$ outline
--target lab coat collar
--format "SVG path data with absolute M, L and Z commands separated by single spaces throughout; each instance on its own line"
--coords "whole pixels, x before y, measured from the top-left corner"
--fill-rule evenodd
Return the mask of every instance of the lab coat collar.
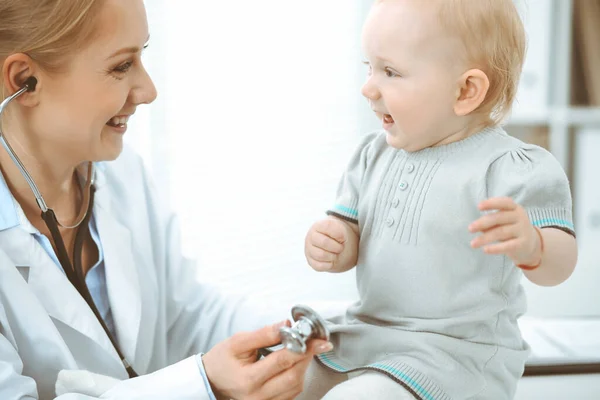
M 40 234 L 39 230 L 32 225 L 26 217 L 22 209 L 10 191 L 1 170 L 0 172 L 0 231 L 10 229 L 19 226 L 30 234 Z M 106 181 L 104 173 L 106 167 L 104 162 L 94 162 L 94 174 L 93 178 L 96 189 L 104 185 Z M 82 186 L 84 186 L 90 162 L 84 162 L 77 167 L 77 172 Z M 53 206 L 47 205 L 51 208 Z
M 3 175 L 0 170 L 0 232 L 4 230 L 10 229 L 15 227 L 19 225 L 19 218 L 16 206 L 14 202 L 14 199 L 10 191 Z

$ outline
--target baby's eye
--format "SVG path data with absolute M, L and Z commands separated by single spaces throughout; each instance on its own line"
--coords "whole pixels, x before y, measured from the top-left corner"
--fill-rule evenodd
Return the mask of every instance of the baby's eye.
M 372 71 L 372 68 L 369 62 L 367 61 L 363 61 L 363 64 L 367 66 L 368 68 L 368 75 L 371 75 Z
M 386 76 L 391 78 L 394 77 L 398 77 L 399 75 L 394 71 L 388 68 L 386 68 L 385 71 Z

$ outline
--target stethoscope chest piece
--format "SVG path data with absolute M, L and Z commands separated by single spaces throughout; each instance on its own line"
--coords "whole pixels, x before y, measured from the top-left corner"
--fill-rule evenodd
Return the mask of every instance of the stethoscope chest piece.
M 318 339 L 329 340 L 330 334 L 325 322 L 323 318 L 308 306 L 301 305 L 297 305 L 292 308 L 292 316 L 295 321 L 291 327 L 282 327 L 279 331 L 283 346 L 289 350 L 298 353 L 305 353 L 307 349 L 307 342 L 311 339 L 317 338 Z

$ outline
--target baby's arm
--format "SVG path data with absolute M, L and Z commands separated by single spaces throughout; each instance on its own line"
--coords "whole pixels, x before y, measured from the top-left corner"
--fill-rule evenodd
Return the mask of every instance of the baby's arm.
M 487 172 L 484 199 L 479 205 L 479 210 L 486 214 L 469 226 L 470 231 L 482 233 L 472 241 L 472 247 L 481 247 L 488 254 L 504 255 L 512 260 L 515 265 L 521 268 L 530 281 L 540 286 L 553 286 L 562 283 L 573 273 L 577 259 L 577 247 L 575 237 L 575 229 L 572 218 L 572 202 L 569 181 L 561 165 L 548 151 L 536 146 L 521 143 L 495 160 L 490 166 Z
M 343 220 L 332 215 L 327 218 L 319 221 L 312 226 L 307 234 L 305 241 L 305 256 L 310 266 L 317 271 L 325 271 L 334 273 L 338 273 L 348 271 L 356 266 L 358 257 L 359 229 L 357 224 Z
M 359 202 L 365 174 L 377 152 L 387 148 L 385 133 L 381 132 L 374 132 L 364 136 L 351 158 L 338 186 L 334 206 L 326 212 L 329 217 L 318 221 L 311 227 L 306 236 L 305 243 L 305 252 L 306 258 L 311 267 L 318 271 L 336 272 L 336 273 L 348 271 L 356 266 L 358 257 L 359 237 Z
M 544 246 L 539 267 L 529 271 L 524 269 L 525 276 L 532 282 L 541 286 L 555 286 L 565 281 L 571 275 L 574 270 L 576 265 L 578 252 L 575 238 L 571 235 L 559 229 L 553 228 L 542 228 L 541 233 L 543 238 Z
M 496 211 L 480 218 L 469 226 L 469 230 L 474 233 L 480 232 L 481 236 L 474 239 L 471 244 L 474 248 L 482 247 L 487 254 L 504 254 L 512 260 L 516 265 L 521 267 L 524 273 L 530 281 L 541 286 L 555 286 L 565 281 L 572 273 L 575 267 L 577 259 L 577 245 L 574 236 L 562 230 L 550 227 L 536 228 L 531 222 L 524 208 L 508 197 L 487 199 L 478 206 L 481 211 Z

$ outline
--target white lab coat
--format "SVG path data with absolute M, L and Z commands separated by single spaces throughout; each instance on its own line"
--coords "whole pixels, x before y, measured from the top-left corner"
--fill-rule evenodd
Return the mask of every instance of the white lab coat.
M 31 234 L 33 228 L 21 213 L 21 226 L 0 232 L 0 400 L 32 399 L 54 399 L 58 372 L 63 369 L 81 369 L 125 380 L 100 397 L 108 399 L 209 399 L 194 356 L 208 350 L 216 343 L 230 336 L 234 331 L 261 326 L 267 319 L 253 314 L 248 303 L 241 298 L 224 297 L 212 287 L 198 282 L 196 265 L 181 255 L 178 228 L 174 218 L 160 206 L 155 188 L 150 182 L 139 157 L 126 148 L 120 157 L 97 171 L 96 194 L 94 213 L 104 252 L 108 294 L 121 349 L 140 377 L 126 381 L 127 374 L 103 329 L 88 306 L 65 276 Z M 92 399 L 92 397 L 73 393 L 62 395 L 56 399 Z

